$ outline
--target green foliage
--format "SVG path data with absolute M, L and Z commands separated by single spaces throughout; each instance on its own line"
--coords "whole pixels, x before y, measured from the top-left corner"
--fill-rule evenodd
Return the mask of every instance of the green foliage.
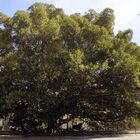
M 93 10 L 89 10 L 89 12 L 84 15 L 74 14 L 70 16 L 66 15 L 62 9 L 53 7 L 55 6 L 41 3 L 37 3 L 29 7 L 28 11 L 17 11 L 13 17 L 9 17 L 1 13 L 0 14 L 0 25 L 3 25 L 0 29 L 0 114 L 2 116 L 9 113 L 13 114 L 11 121 L 18 125 L 23 126 L 24 123 L 40 124 L 48 126 L 48 133 L 53 129 L 58 130 L 64 122 L 63 117 L 67 115 L 69 118 L 64 120 L 68 122 L 77 118 L 90 121 L 99 126 L 104 126 L 105 124 L 112 123 L 123 122 L 139 116 L 139 105 L 140 73 L 140 49 L 135 43 L 131 42 L 132 36 L 132 30 L 121 31 L 115 36 L 113 32 L 114 18 L 113 10 L 108 8 L 99 14 Z M 21 109 L 23 105 L 25 108 Z

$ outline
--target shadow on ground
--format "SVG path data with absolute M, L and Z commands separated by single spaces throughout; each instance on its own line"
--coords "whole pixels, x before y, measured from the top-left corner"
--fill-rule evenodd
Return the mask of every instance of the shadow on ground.
M 103 135 L 87 136 L 31 136 L 27 137 L 17 136 L 6 136 L 2 135 L 4 136 L 0 136 L 0 140 L 90 140 L 94 139 L 92 140 L 97 139 L 112 138 L 120 138 L 120 140 L 123 139 L 124 136 L 127 136 L 125 135 L 104 135 L 103 137 Z

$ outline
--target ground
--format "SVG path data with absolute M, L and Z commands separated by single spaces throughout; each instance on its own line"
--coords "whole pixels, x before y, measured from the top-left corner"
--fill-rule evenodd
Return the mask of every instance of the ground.
M 40 137 L 31 137 L 23 138 L 19 136 L 0 136 L 0 140 L 140 140 L 140 135 L 122 135 L 120 136 L 112 136 L 106 137 L 108 136 L 102 137 L 98 136 L 94 137 L 96 136 L 92 136 L 86 137 L 88 136 L 82 137 L 78 137 L 80 136 L 75 137 L 67 136 L 51 137 L 42 137 L 44 136 Z

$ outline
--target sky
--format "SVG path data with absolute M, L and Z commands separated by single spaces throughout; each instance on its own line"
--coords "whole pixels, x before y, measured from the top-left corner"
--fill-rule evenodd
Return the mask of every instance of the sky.
M 116 34 L 119 30 L 125 30 L 129 28 L 133 30 L 133 41 L 140 45 L 140 4 L 140 0 L 0 0 L 0 12 L 2 12 L 10 16 L 13 16 L 16 11 L 19 10 L 26 10 L 28 7 L 36 2 L 42 2 L 55 5 L 56 7 L 63 8 L 66 14 L 81 13 L 83 14 L 89 10 L 87 9 L 93 9 L 98 12 L 100 12 L 104 10 L 102 9 L 108 8 L 112 8 L 115 12 L 115 17 L 116 17 L 115 21 L 115 25 L 114 30 Z

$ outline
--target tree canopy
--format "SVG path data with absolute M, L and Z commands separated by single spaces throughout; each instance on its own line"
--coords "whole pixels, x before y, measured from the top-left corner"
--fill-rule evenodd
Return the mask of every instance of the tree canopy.
M 129 29 L 125 31 L 120 31 L 115 35 L 113 30 L 114 24 L 114 13 L 112 9 L 106 8 L 100 14 L 91 9 L 83 15 L 76 13 L 69 16 L 64 13 L 63 9 L 57 8 L 52 5 L 41 3 L 35 3 L 26 10 L 28 11 L 17 11 L 12 18 L 0 12 L 0 116 L 11 114 L 11 123 L 22 126 L 25 122 L 32 126 L 35 122 L 39 124 L 43 122 L 47 124 L 48 132 L 59 129 L 65 115 L 70 117 L 69 121 L 73 119 L 78 118 L 103 123 L 103 124 L 124 121 L 139 115 L 139 109 L 140 71 L 140 48 L 137 44 L 132 42 L 133 31 Z

